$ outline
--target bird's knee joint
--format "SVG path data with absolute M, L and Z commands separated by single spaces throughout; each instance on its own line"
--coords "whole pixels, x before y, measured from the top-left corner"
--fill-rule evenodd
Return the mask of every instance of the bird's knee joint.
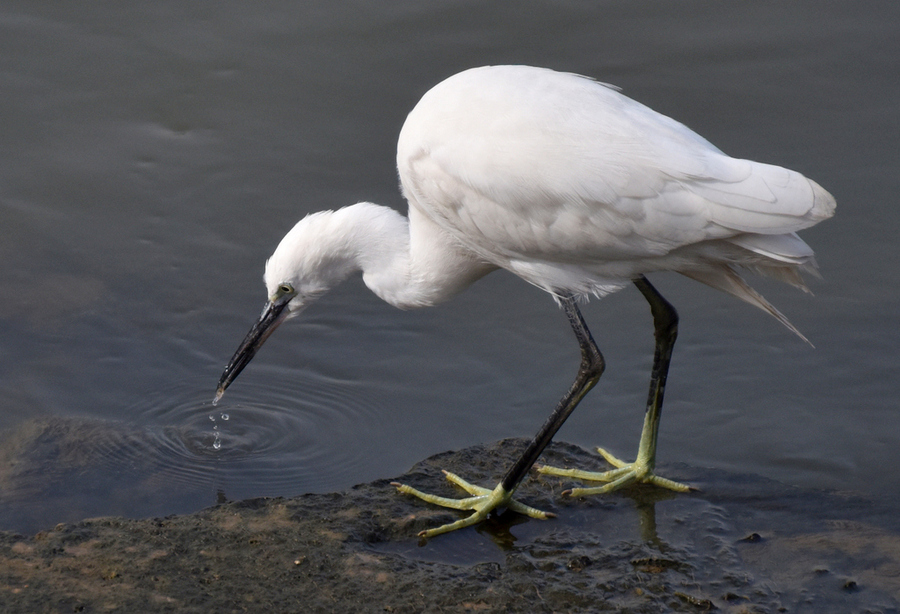
M 679 318 L 677 312 L 673 310 L 667 310 L 660 314 L 655 314 L 654 321 L 655 337 L 660 340 L 667 340 L 669 344 L 673 344 L 677 338 Z
M 584 374 L 590 379 L 597 380 L 601 376 L 605 369 L 605 361 L 601 355 L 583 354 L 580 370 Z

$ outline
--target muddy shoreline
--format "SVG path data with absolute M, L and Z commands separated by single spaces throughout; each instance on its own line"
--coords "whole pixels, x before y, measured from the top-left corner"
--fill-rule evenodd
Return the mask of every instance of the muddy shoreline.
M 522 439 L 505 441 L 441 454 L 417 464 L 409 473 L 335 493 L 229 502 L 192 514 L 153 519 L 95 518 L 42 531 L 33 536 L 0 532 L 0 609 L 5 612 L 480 612 L 693 612 L 714 610 L 728 612 L 897 612 L 900 608 L 900 536 L 895 512 L 858 496 L 795 489 L 759 478 L 676 465 L 660 467 L 665 476 L 695 484 L 702 492 L 682 496 L 642 487 L 603 497 L 569 500 L 558 497 L 568 481 L 532 475 L 519 492 L 523 501 L 560 514 L 555 520 L 537 521 L 504 512 L 478 527 L 424 541 L 415 533 L 459 516 L 398 494 L 388 483 L 394 479 L 451 496 L 458 493 L 441 478 L 444 468 L 485 484 L 493 484 L 523 445 Z M 602 467 L 597 456 L 565 443 L 553 443 L 543 457 L 547 463 Z

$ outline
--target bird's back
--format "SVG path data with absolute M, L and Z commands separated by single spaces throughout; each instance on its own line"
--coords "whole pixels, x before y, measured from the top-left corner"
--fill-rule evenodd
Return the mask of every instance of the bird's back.
M 546 290 L 601 295 L 621 287 L 639 273 L 666 269 L 684 272 L 713 285 L 707 277 L 726 263 L 752 266 L 767 272 L 811 264 L 812 252 L 794 233 L 834 214 L 834 200 L 824 189 L 798 173 L 776 166 L 730 158 L 687 127 L 626 97 L 610 87 L 576 75 L 522 66 L 474 68 L 449 78 L 428 92 L 407 118 L 398 142 L 398 167 L 405 194 L 414 207 L 483 260 L 508 269 Z M 787 273 L 788 281 L 800 280 L 795 274 Z

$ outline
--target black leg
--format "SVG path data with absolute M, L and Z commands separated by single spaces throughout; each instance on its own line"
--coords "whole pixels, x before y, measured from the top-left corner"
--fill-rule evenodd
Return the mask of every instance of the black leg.
M 454 499 L 428 494 L 403 484 L 394 483 L 400 492 L 412 495 L 430 503 L 454 509 L 474 511 L 470 516 L 436 528 L 420 532 L 420 536 L 429 537 L 475 524 L 484 520 L 492 510 L 502 507 L 537 518 L 546 519 L 554 515 L 527 506 L 512 498 L 514 491 L 555 434 L 588 391 L 596 384 L 604 369 L 604 360 L 592 338 L 574 298 L 567 296 L 560 300 L 581 348 L 582 360 L 575 382 L 519 458 L 496 487 L 492 490 L 474 485 L 451 473 L 445 472 L 447 479 L 464 489 L 472 496 L 461 499 Z
M 593 339 L 574 298 L 568 296 L 561 299 L 562 306 L 568 318 L 581 349 L 582 359 L 576 378 L 568 392 L 561 398 L 556 407 L 518 460 L 506 474 L 501 483 L 505 490 L 511 492 L 516 488 L 559 429 L 582 399 L 595 385 L 605 369 L 605 362 L 602 355 Z
M 660 419 L 668 371 L 676 338 L 679 318 L 676 310 L 650 283 L 643 275 L 633 281 L 649 303 L 654 322 L 655 338 L 655 349 L 645 419 L 645 427 L 639 447 L 639 456 L 641 451 L 648 451 L 648 469 L 652 472 L 655 465 L 655 457 Z
M 649 303 L 654 322 L 655 338 L 655 349 L 647 405 L 638 453 L 633 463 L 623 462 L 602 448 L 597 450 L 615 469 L 602 472 L 591 472 L 567 468 L 539 467 L 541 473 L 590 481 L 607 482 L 603 486 L 573 489 L 565 492 L 573 496 L 608 493 L 635 482 L 649 483 L 676 491 L 685 492 L 692 489 L 686 485 L 654 475 L 659 424 L 667 376 L 673 348 L 677 335 L 678 316 L 676 311 L 642 275 L 633 282 Z

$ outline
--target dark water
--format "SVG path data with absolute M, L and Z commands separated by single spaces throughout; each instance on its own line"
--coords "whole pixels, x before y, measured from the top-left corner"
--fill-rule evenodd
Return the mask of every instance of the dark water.
M 839 201 L 837 218 L 802 234 L 816 250 L 824 280 L 812 280 L 815 299 L 765 280 L 755 284 L 817 347 L 811 350 L 762 313 L 676 275 L 652 278 L 683 315 L 661 430 L 661 459 L 760 475 L 794 485 L 852 490 L 897 501 L 900 467 L 897 354 L 899 336 L 896 196 L 900 182 L 900 4 L 847 0 L 842 2 L 754 3 L 685 2 L 613 3 L 336 2 L 70 4 L 6 2 L 0 10 L 0 260 L 0 519 L 0 528 L 26 531 L 88 515 L 156 515 L 192 511 L 227 498 L 329 491 L 401 472 L 431 453 L 534 432 L 574 373 L 578 353 L 565 320 L 548 297 L 506 273 L 493 274 L 450 303 L 424 312 L 402 313 L 380 302 L 357 280 L 346 283 L 274 336 L 216 409 L 210 403 L 218 375 L 264 303 L 263 263 L 286 230 L 307 212 L 369 200 L 404 210 L 394 167 L 396 137 L 406 114 L 430 86 L 460 69 L 483 64 L 526 63 L 586 74 L 623 87 L 626 94 L 686 123 L 730 154 L 793 167 L 822 183 Z M 584 310 L 610 365 L 601 383 L 557 438 L 633 456 L 640 428 L 652 343 L 650 317 L 638 292 L 626 290 Z

